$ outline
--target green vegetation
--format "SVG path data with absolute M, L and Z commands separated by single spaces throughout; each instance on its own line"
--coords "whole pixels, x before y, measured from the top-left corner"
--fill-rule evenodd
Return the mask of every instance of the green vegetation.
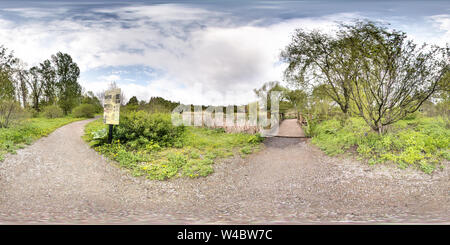
M 0 128 L 6 128 L 19 122 L 28 116 L 28 113 L 20 106 L 18 102 L 13 101 L 9 100 L 0 100 Z
M 132 147 L 136 147 L 149 144 L 151 142 L 157 142 L 161 146 L 176 146 L 180 145 L 180 140 L 185 130 L 184 126 L 175 126 L 172 124 L 170 114 L 163 114 L 159 113 L 151 114 L 144 111 L 133 112 L 133 111 L 128 113 L 122 113 L 120 121 L 121 123 L 116 127 L 116 131 L 114 135 L 114 140 L 119 140 L 123 143 L 126 143 Z
M 423 117 L 419 115 L 415 115 L 392 124 L 387 133 L 381 135 L 373 131 L 365 122 L 362 118 L 357 118 L 353 117 L 344 121 L 335 119 L 326 120 L 316 126 L 312 133 L 314 137 L 311 141 L 329 155 L 334 155 L 341 154 L 348 151 L 358 155 L 360 159 L 365 159 L 370 164 L 389 162 L 397 163 L 399 167 L 404 168 L 411 166 L 416 167 L 429 174 L 438 167 L 442 159 L 450 160 L 450 122 L 442 117 Z
M 29 67 L 5 47 L 0 44 L 0 161 L 4 158 L 5 153 L 14 153 L 18 148 L 22 148 L 25 144 L 29 144 L 34 140 L 46 135 L 65 124 L 88 117 L 93 117 L 95 113 L 102 112 L 102 107 L 100 101 L 92 92 L 82 93 L 82 88 L 78 81 L 80 70 L 78 66 L 72 59 L 70 55 L 59 52 L 35 66 Z M 67 116 L 72 112 L 77 118 Z M 72 111 L 79 103 L 83 105 Z
M 81 99 L 81 104 L 87 104 L 91 105 L 94 109 L 95 114 L 102 113 L 103 111 L 103 107 L 98 97 L 94 95 L 94 93 L 90 91 L 89 91 L 83 95 Z
M 284 97 L 300 114 L 305 134 L 313 138 L 312 142 L 317 145 L 327 154 L 334 155 L 350 152 L 372 164 L 386 162 L 392 162 L 403 168 L 410 166 L 416 166 L 428 174 L 439 166 L 443 166 L 443 159 L 449 160 L 449 85 L 450 80 L 449 47 L 418 45 L 409 40 L 404 32 L 390 29 L 384 24 L 368 21 L 357 21 L 351 25 L 342 24 L 334 35 L 317 31 L 296 30 L 290 43 L 281 54 L 282 61 L 289 63 L 284 76 L 296 90 L 283 89 Z
M 51 105 L 44 107 L 43 112 L 42 114 L 47 118 L 58 118 L 63 117 L 63 110 L 61 108 L 56 105 Z
M 193 178 L 210 175 L 213 171 L 212 163 L 216 160 L 239 154 L 244 156 L 258 150 L 261 137 L 257 135 L 241 134 L 229 134 L 220 130 L 192 127 L 176 127 L 172 125 L 168 114 L 149 114 L 143 111 L 131 112 L 121 116 L 121 124 L 115 131 L 114 142 L 110 145 L 104 143 L 107 136 L 106 125 L 99 119 L 88 124 L 85 129 L 86 133 L 84 137 L 96 150 L 110 159 L 117 161 L 121 167 L 127 168 L 136 176 L 145 176 L 150 179 L 162 180 L 174 177 L 188 177 Z
M 180 103 L 167 100 L 161 97 L 151 97 L 148 103 L 144 103 L 144 102 L 139 103 L 139 109 L 142 110 L 152 113 L 169 113 L 180 104 Z
M 73 109 L 73 113 L 72 111 L 74 117 L 82 118 L 83 117 L 89 118 L 93 118 L 96 112 L 96 108 L 91 104 L 81 104 Z
M 62 118 L 54 118 L 50 119 L 46 118 L 34 118 L 25 120 L 20 123 L 8 128 L 0 128 L 0 160 L 3 160 L 5 153 L 15 153 L 17 149 L 21 149 L 26 145 L 31 144 L 35 140 L 43 136 L 46 136 L 58 128 L 69 123 L 82 119 L 83 118 L 64 117 Z
M 78 117 L 92 117 L 95 113 L 99 113 L 103 110 L 100 101 L 92 92 L 82 93 L 82 88 L 78 81 L 80 70 L 78 66 L 72 59 L 70 55 L 59 52 L 44 61 L 38 65 L 28 68 L 20 59 L 15 57 L 11 51 L 0 44 L 0 128 L 6 128 L 18 124 L 24 119 L 28 117 L 37 117 L 42 115 L 48 118 L 55 118 L 62 117 L 61 113 L 66 116 L 73 112 Z M 74 111 L 71 110 L 81 104 L 81 107 Z
M 350 25 L 342 24 L 334 35 L 317 31 L 296 30 L 291 42 L 281 54 L 282 60 L 288 64 L 285 74 L 287 80 L 297 86 L 303 87 L 307 92 L 318 88 L 339 107 L 345 117 L 356 115 L 363 118 L 366 123 L 372 130 L 382 134 L 394 123 L 419 110 L 422 105 L 440 92 L 445 96 L 448 92 L 450 73 L 450 51 L 449 47 L 418 45 L 409 40 L 404 32 L 388 29 L 386 25 L 367 21 L 358 21 Z

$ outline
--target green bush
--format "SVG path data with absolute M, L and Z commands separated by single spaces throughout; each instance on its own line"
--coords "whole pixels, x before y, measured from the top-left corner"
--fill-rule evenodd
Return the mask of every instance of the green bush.
M 40 116 L 40 113 L 36 110 L 34 108 L 28 107 L 30 108 L 26 108 L 26 114 L 27 112 L 29 116 L 33 118 L 36 118 Z
M 123 143 L 127 143 L 130 147 L 136 147 L 144 145 L 147 145 L 152 142 L 156 142 L 161 146 L 173 146 L 181 140 L 183 133 L 185 129 L 184 126 L 175 126 L 173 125 L 169 114 L 152 114 L 142 111 L 134 112 L 133 111 L 126 113 L 121 113 L 120 124 L 115 128 L 114 139 L 119 140 Z
M 74 117 L 78 117 L 79 118 L 84 117 L 89 118 L 93 118 L 95 114 L 96 110 L 95 106 L 91 104 L 82 104 L 74 108 L 72 112 Z
M 47 118 L 51 119 L 52 118 L 59 118 L 63 117 L 63 110 L 59 107 L 56 105 L 50 105 L 45 107 L 44 108 L 42 114 Z

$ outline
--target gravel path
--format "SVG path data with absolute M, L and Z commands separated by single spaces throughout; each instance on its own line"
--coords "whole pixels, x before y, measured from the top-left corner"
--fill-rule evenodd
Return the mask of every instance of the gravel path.
M 280 125 L 278 135 L 276 136 L 285 137 L 304 137 L 305 135 L 302 128 L 300 126 L 297 122 L 297 119 L 286 119 L 282 121 Z
M 449 186 L 449 164 L 442 170 L 430 176 L 413 169 L 402 170 L 389 166 L 369 166 L 352 160 L 327 157 L 305 139 L 287 138 L 267 138 L 263 150 L 244 159 L 236 157 L 215 164 L 215 173 L 206 178 L 192 179 L 179 178 L 168 181 L 151 181 L 144 178 L 135 178 L 104 159 L 86 145 L 80 137 L 87 120 L 69 124 L 13 155 L 9 155 L 0 165 L 0 223 L 106 223 L 159 224 L 236 223 L 241 224 L 256 223 L 261 224 L 276 223 L 387 222 L 439 222 L 450 223 Z

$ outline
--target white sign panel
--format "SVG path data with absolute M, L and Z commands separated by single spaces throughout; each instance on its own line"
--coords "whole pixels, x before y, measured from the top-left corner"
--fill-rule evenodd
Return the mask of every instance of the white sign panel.
M 120 109 L 121 103 L 120 98 L 121 90 L 119 89 L 112 89 L 105 92 L 104 103 L 104 120 L 103 120 L 105 124 L 115 125 L 119 125 Z

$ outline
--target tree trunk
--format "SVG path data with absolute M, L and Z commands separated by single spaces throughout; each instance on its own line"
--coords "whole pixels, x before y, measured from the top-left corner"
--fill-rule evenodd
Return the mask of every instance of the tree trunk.
M 380 123 L 376 124 L 375 123 L 374 127 L 371 128 L 380 135 L 384 134 L 385 130 L 385 127 Z

